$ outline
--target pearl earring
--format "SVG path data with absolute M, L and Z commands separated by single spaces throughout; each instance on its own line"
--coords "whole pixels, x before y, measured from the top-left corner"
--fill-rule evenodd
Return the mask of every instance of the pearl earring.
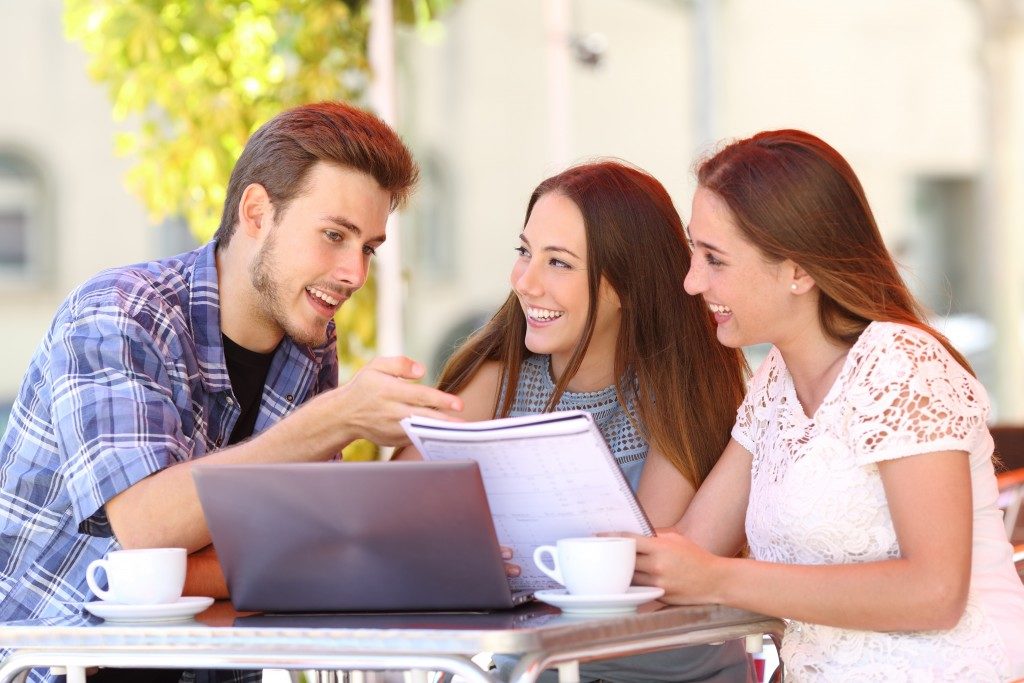
M 790 287 L 791 291 L 795 292 L 797 289 L 797 283 L 791 283 Z

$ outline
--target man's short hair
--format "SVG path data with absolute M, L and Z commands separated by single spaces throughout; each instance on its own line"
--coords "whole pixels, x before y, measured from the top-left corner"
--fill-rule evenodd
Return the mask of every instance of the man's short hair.
M 342 102 L 322 102 L 301 106 L 285 111 L 263 125 L 249 139 L 231 174 L 220 225 L 215 235 L 222 247 L 229 242 L 237 224 L 238 207 L 245 188 L 255 182 L 265 187 L 278 218 L 286 210 L 291 200 L 303 192 L 310 169 L 320 162 L 365 172 L 376 180 L 383 190 L 392 194 L 392 210 L 403 203 L 416 183 L 418 170 L 410 152 L 392 128 L 372 114 Z

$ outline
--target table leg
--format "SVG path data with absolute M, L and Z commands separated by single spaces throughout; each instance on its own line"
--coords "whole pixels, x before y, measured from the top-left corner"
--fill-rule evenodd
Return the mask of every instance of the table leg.
M 50 673 L 53 675 L 64 675 L 66 678 L 66 683 L 86 683 L 86 677 L 85 668 L 83 667 L 71 666 L 73 667 L 50 667 Z
M 580 683 L 579 661 L 576 660 L 567 662 L 558 665 L 558 679 L 559 683 Z

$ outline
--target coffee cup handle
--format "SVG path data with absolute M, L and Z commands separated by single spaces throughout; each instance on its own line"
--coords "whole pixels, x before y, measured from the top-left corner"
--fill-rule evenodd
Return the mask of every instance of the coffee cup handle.
M 533 555 L 534 562 L 537 567 L 548 576 L 560 584 L 564 586 L 564 582 L 562 574 L 558 565 L 557 552 L 557 547 L 550 545 L 543 545 L 536 548 Z M 550 568 L 544 560 L 545 555 L 550 556 L 551 565 Z
M 86 580 L 89 587 L 97 597 L 103 600 L 108 600 L 112 597 L 110 591 L 99 587 L 94 575 L 96 569 L 101 568 L 107 571 L 107 563 L 105 559 L 98 559 L 91 562 L 88 566 L 86 572 Z

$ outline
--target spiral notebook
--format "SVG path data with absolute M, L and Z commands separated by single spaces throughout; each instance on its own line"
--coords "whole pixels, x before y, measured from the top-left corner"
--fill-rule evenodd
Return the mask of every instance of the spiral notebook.
M 591 415 L 584 411 L 567 411 L 468 423 L 456 423 L 413 416 L 401 422 L 414 445 L 427 461 L 472 460 L 478 462 L 499 543 L 513 548 L 515 561 L 522 568 L 522 575 L 512 581 L 516 590 L 534 590 L 558 587 L 532 561 L 534 548 L 568 537 L 590 536 L 602 532 L 628 532 L 653 536 L 653 528 L 619 468 Z

